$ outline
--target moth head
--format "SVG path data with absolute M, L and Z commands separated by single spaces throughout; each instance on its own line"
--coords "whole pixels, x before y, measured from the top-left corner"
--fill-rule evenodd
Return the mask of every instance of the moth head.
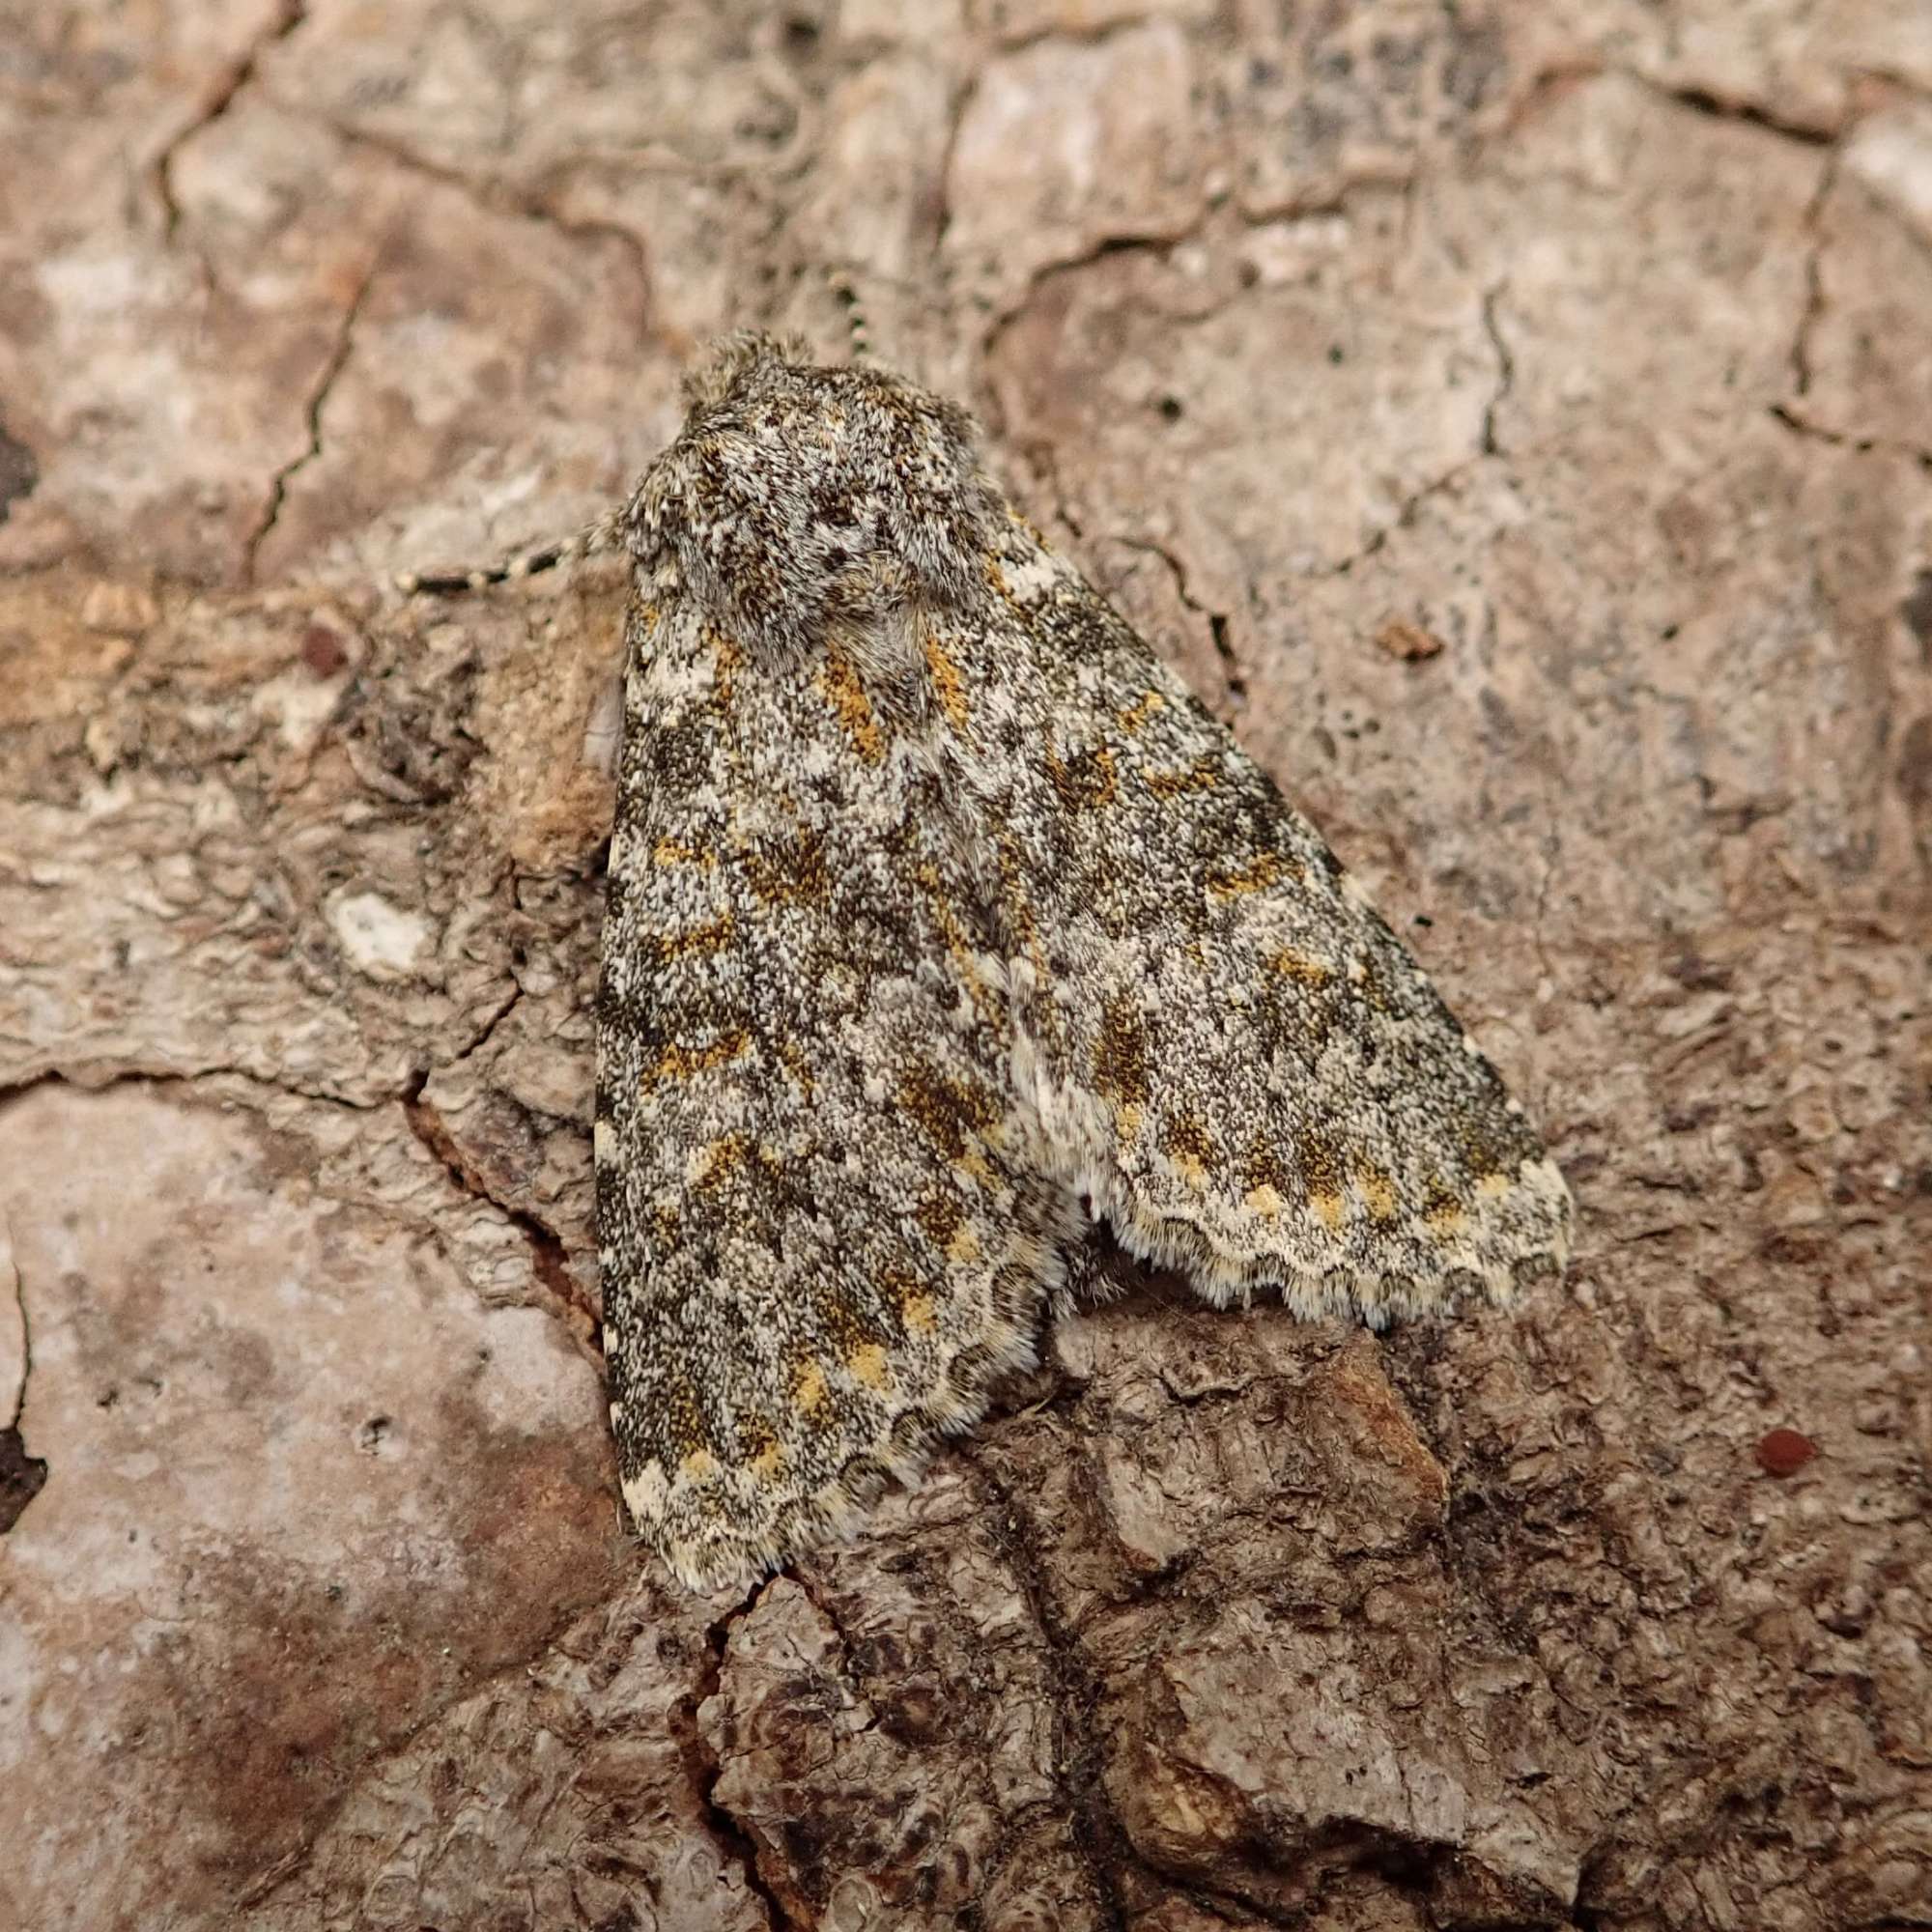
M 1000 520 L 998 499 L 978 467 L 973 424 L 963 410 L 874 365 L 825 367 L 812 364 L 802 343 L 744 333 L 724 339 L 686 388 L 691 411 L 677 439 L 646 471 L 627 512 L 631 548 L 646 570 L 670 565 L 693 595 L 746 638 L 777 649 L 809 649 L 835 629 L 885 619 L 915 605 L 958 609 L 984 595 L 983 558 Z

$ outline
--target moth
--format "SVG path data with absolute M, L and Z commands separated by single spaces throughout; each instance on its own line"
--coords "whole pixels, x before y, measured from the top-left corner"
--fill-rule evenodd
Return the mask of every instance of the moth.
M 626 1504 L 645 1541 L 693 1588 L 740 1582 L 844 1526 L 889 1477 L 911 1481 L 937 1440 L 975 1422 L 1001 1374 L 1034 1360 L 1039 1330 L 1102 1220 L 1128 1254 L 1177 1270 L 1217 1306 L 1275 1293 L 1300 1316 L 1350 1315 L 1378 1327 L 1471 1297 L 1503 1304 L 1566 1263 L 1571 1198 L 1517 1100 L 1315 830 L 1115 610 L 1018 514 L 980 465 L 973 423 L 957 406 L 877 365 L 816 366 L 799 342 L 729 336 L 687 385 L 688 420 L 623 506 L 576 547 L 622 547 L 633 570 L 597 1033 L 595 1171 L 611 1416 Z

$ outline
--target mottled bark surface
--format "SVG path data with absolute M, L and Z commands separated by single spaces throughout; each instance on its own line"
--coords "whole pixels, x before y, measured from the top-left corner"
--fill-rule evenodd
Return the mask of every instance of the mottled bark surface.
M 0 5 L 0 1922 L 37 1927 L 1049 1928 L 1800 1927 L 1932 1925 L 1932 1379 L 1926 1363 L 1932 1181 L 1932 12 L 1911 0 L 1638 0 L 1306 6 L 1252 0 L 804 0 L 788 10 L 611 0 L 146 0 L 128 5 Z M 674 425 L 678 372 L 710 331 L 772 321 L 839 343 L 820 269 L 854 271 L 884 352 L 980 412 L 998 471 L 1332 834 L 1546 1126 L 1579 1198 L 1574 1275 L 1520 1311 L 1387 1338 L 1209 1311 L 1158 1280 L 1057 1330 L 1044 1368 L 857 1541 L 727 1601 L 680 1594 L 622 1538 L 601 1395 L 588 1180 L 589 1024 L 609 794 L 598 757 L 622 588 L 609 575 L 406 607 L 386 577 L 565 531 L 618 491 Z

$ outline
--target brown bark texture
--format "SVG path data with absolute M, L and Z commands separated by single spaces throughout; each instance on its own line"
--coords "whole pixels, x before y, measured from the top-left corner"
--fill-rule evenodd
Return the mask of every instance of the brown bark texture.
M 1146 1931 L 1932 1926 L 1932 8 L 1912 0 L 3 0 L 0 26 L 0 1923 L 29 1928 Z M 679 374 L 714 330 L 769 323 L 843 353 L 828 265 L 858 282 L 880 353 L 978 411 L 996 472 L 1329 832 L 1547 1129 L 1580 1209 L 1573 1273 L 1518 1310 L 1384 1337 L 1209 1309 L 1159 1278 L 1053 1328 L 1041 1368 L 853 1539 L 728 1599 L 685 1595 L 625 1539 L 603 1402 L 589 1179 L 590 1041 L 621 575 L 601 568 L 438 604 L 389 592 L 394 571 L 476 561 L 576 526 L 618 494 L 676 426 Z

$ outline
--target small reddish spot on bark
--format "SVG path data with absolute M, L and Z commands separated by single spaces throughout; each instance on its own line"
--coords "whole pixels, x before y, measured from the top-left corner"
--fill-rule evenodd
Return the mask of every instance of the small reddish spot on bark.
M 340 639 L 331 630 L 320 624 L 311 624 L 304 633 L 300 652 L 304 667 L 319 679 L 326 679 L 337 673 L 347 662 L 347 652 Z
M 1817 1455 L 1817 1445 L 1807 1436 L 1792 1429 L 1780 1428 L 1767 1432 L 1756 1445 L 1755 1458 L 1761 1467 L 1774 1477 L 1782 1478 L 1792 1475 Z
M 1431 630 L 1407 620 L 1397 618 L 1385 623 L 1376 636 L 1377 644 L 1394 658 L 1406 662 L 1424 661 L 1440 654 L 1445 648 L 1444 640 Z

